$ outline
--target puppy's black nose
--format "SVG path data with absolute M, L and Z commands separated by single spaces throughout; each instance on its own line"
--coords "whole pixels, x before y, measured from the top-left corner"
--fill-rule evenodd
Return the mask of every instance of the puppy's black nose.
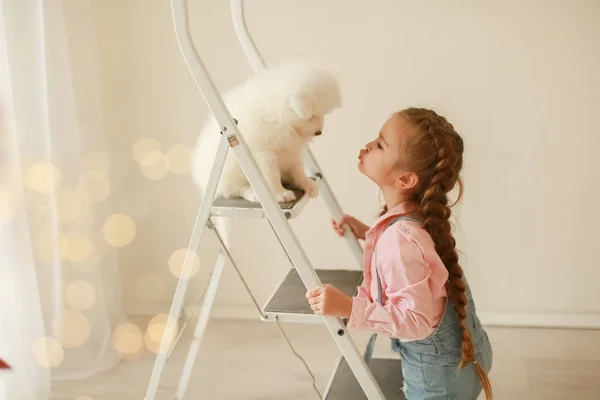
M 319 136 L 323 133 L 320 131 L 319 131 L 315 132 L 316 137 L 317 136 Z

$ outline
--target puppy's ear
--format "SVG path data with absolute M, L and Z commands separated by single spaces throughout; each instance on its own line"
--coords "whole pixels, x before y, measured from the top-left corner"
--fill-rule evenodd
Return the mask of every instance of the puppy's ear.
M 308 96 L 295 95 L 290 98 L 289 103 L 290 106 L 297 115 L 301 119 L 307 120 L 313 117 L 314 111 L 314 104 Z

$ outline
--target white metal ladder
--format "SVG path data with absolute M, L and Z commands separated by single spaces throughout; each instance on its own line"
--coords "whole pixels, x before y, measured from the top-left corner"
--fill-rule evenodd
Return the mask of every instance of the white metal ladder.
M 342 353 L 335 372 L 332 376 L 323 398 L 330 400 L 345 399 L 392 400 L 405 398 L 400 389 L 401 372 L 399 360 L 371 359 L 370 369 L 349 334 L 343 321 L 339 318 L 318 316 L 313 313 L 304 295 L 306 290 L 320 285 L 322 280 L 334 284 L 350 296 L 362 280 L 362 249 L 348 228 L 345 234 L 345 239 L 359 266 L 359 270 L 314 270 L 288 220 L 298 215 L 308 200 L 308 196 L 301 196 L 294 202 L 281 204 L 276 201 L 246 144 L 244 139 L 195 48 L 189 30 L 188 13 L 186 0 L 171 0 L 171 7 L 176 36 L 183 57 L 194 80 L 221 129 L 222 139 L 218 148 L 210 178 L 199 209 L 189 244 L 190 251 L 196 251 L 205 226 L 213 229 L 222 245 L 205 296 L 204 301 L 180 380 L 175 399 L 183 400 L 191 373 L 209 318 L 210 313 L 227 257 L 237 267 L 226 246 L 212 224 L 211 216 L 226 217 L 252 217 L 267 218 L 294 267 L 289 272 L 279 287 L 271 296 L 264 307 L 260 307 L 262 320 L 278 322 L 324 323 Z M 227 153 L 231 149 L 259 199 L 259 203 L 251 203 L 241 199 L 215 199 L 216 190 Z M 230 0 L 233 20 L 236 32 L 246 56 L 255 72 L 265 67 L 264 63 L 252 41 L 245 24 L 242 0 Z M 306 169 L 319 187 L 319 197 L 325 201 L 332 218 L 339 219 L 342 215 L 341 209 L 312 152 L 308 149 L 305 156 Z M 186 289 L 192 263 L 190 257 L 186 256 L 170 310 L 165 332 L 172 332 L 181 316 Z M 172 348 L 168 337 L 164 334 L 154 365 L 144 400 L 154 400 L 159 386 L 159 381 Z M 388 389 L 385 396 L 382 388 L 387 385 Z

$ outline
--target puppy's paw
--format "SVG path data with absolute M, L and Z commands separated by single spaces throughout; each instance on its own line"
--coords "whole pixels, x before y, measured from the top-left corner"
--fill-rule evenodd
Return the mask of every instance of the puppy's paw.
M 250 202 L 254 202 L 258 203 L 259 201 L 258 197 L 254 190 L 252 188 L 248 188 L 242 193 L 242 197 L 248 201 Z
M 314 182 L 313 180 L 309 179 L 304 185 L 303 189 L 304 191 L 309 197 L 314 198 L 318 196 L 319 192 L 319 190 L 317 186 Z
M 276 197 L 276 201 L 280 203 L 294 201 L 296 198 L 295 194 L 291 191 L 289 190 L 285 190 L 285 191 L 277 193 L 275 197 Z

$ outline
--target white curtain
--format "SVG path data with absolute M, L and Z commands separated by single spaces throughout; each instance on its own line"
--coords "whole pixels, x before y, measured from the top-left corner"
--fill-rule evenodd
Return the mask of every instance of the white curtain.
M 128 244 L 133 231 L 125 217 L 111 212 L 110 160 L 105 148 L 100 97 L 99 56 L 91 0 L 77 0 L 75 10 L 80 31 L 67 35 L 62 0 L 0 0 L 0 328 L 0 355 L 13 369 L 9 372 L 0 372 L 0 400 L 47 399 L 54 380 L 80 379 L 116 365 L 129 342 L 119 339 L 116 330 L 126 335 L 127 327 L 121 304 L 117 249 Z

